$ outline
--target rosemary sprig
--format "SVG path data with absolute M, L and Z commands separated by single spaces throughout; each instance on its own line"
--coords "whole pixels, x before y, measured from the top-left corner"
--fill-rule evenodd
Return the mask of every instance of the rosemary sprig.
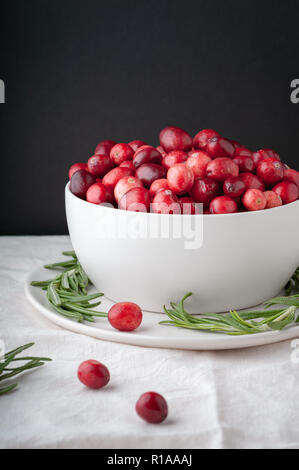
M 23 346 L 17 348 L 5 354 L 3 358 L 0 358 L 2 360 L 0 363 L 0 382 L 11 378 L 25 371 L 39 367 L 43 365 L 47 361 L 51 361 L 51 358 L 39 357 L 15 357 L 28 348 L 32 347 L 35 343 L 30 343 Z M 3 395 L 11 391 L 17 387 L 18 383 L 13 383 L 13 384 L 6 386 L 0 388 L 0 395 Z M 24 364 L 18 367 L 9 367 L 12 362 L 22 361 Z
M 199 316 L 190 315 L 185 309 L 184 304 L 185 300 L 190 297 L 193 293 L 187 293 L 178 304 L 171 302 L 171 309 L 164 307 L 165 312 L 170 320 L 161 321 L 160 324 L 171 325 L 176 327 L 222 333 L 230 335 L 243 335 L 254 334 L 274 330 L 281 330 L 292 323 L 299 322 L 298 315 L 296 319 L 296 311 L 299 306 L 299 296 L 285 297 L 279 297 L 269 300 L 265 305 L 266 308 L 270 306 L 280 304 L 289 306 L 286 308 L 281 308 L 270 310 L 259 310 L 255 311 L 239 312 L 232 310 L 227 314 L 204 313 Z
M 45 265 L 45 268 L 51 270 L 61 270 L 62 272 L 52 279 L 44 281 L 33 281 L 31 285 L 42 289 L 46 291 L 47 298 L 53 309 L 61 315 L 79 322 L 87 321 L 88 322 L 94 322 L 94 317 L 107 317 L 107 313 L 94 310 L 92 309 L 101 304 L 101 302 L 90 303 L 91 300 L 95 300 L 104 295 L 103 293 L 88 294 L 87 289 L 90 283 L 88 278 L 81 266 L 74 251 L 69 251 L 62 254 L 72 258 L 71 260 Z

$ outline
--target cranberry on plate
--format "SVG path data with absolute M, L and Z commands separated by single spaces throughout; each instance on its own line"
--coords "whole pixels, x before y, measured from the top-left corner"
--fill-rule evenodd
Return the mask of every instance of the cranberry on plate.
M 119 201 L 119 209 L 130 211 L 141 212 L 149 212 L 150 207 L 151 197 L 149 192 L 146 188 L 142 187 L 135 187 L 130 190 L 125 194 L 123 196 Z
M 250 211 L 252 211 L 261 210 L 266 208 L 267 201 L 266 197 L 263 192 L 258 189 L 248 189 L 243 196 L 242 201 L 243 205 Z
M 174 193 L 170 190 L 160 190 L 155 196 L 152 203 L 152 209 L 154 213 L 165 214 L 181 214 L 181 207 L 178 199 Z
M 143 187 L 143 186 L 142 182 L 138 178 L 131 176 L 125 176 L 118 181 L 114 189 L 114 196 L 117 203 L 118 203 L 123 196 L 124 195 L 130 190 L 137 187 Z
M 163 179 L 157 179 L 154 181 L 153 182 L 150 187 L 150 193 L 152 197 L 158 192 L 163 189 L 169 189 L 168 183 L 166 178 L 161 178 Z
M 213 137 L 213 138 L 209 140 L 207 144 L 205 149 L 209 156 L 214 159 L 214 158 L 225 157 L 231 158 L 233 157 L 235 152 L 235 148 L 233 144 L 227 139 L 222 137 Z
M 297 200 L 299 195 L 299 191 L 298 187 L 295 183 L 288 181 L 283 181 L 274 186 L 272 190 L 281 198 L 283 204 L 287 204 L 293 202 Z
M 137 304 L 130 302 L 119 302 L 112 306 L 108 313 L 108 319 L 111 325 L 116 329 L 123 331 L 132 331 L 138 328 L 142 321 L 142 312 L 140 308 Z
M 217 214 L 236 213 L 238 210 L 238 206 L 237 202 L 233 199 L 227 196 L 219 196 L 215 198 L 210 202 L 209 210 L 210 209 L 210 214 Z
M 206 169 L 208 164 L 212 161 L 211 159 L 206 152 L 198 150 L 194 150 L 190 152 L 188 158 L 185 165 L 191 169 L 193 173 L 195 178 L 202 177 L 206 175 Z
M 175 150 L 170 152 L 163 157 L 162 164 L 167 170 L 173 166 L 178 163 L 182 163 L 186 161 L 188 157 L 188 154 L 183 151 Z
M 147 422 L 151 423 L 156 424 L 163 422 L 166 418 L 168 414 L 168 408 L 167 403 L 163 396 L 155 392 L 146 392 L 139 398 L 136 404 L 136 411 L 140 418 Z
M 136 177 L 140 179 L 144 185 L 144 186 L 149 188 L 151 185 L 155 180 L 160 179 L 164 177 L 166 173 L 166 171 L 164 167 L 158 164 L 150 163 L 145 163 L 138 167 L 136 171 Z
M 135 153 L 133 158 L 133 162 L 136 169 L 140 166 L 145 163 L 161 163 L 162 159 L 162 155 L 160 153 L 155 147 L 149 146 L 143 146 L 145 147 L 140 147 Z
M 138 150 L 137 149 L 141 147 L 142 146 L 147 145 L 146 143 L 140 140 L 134 140 L 130 142 L 129 143 L 130 147 L 133 149 L 134 153 Z
M 97 177 L 102 177 L 115 166 L 113 162 L 108 155 L 101 155 L 97 154 L 90 157 L 87 164 L 89 173 L 93 175 L 94 177 L 99 178 Z
M 280 160 L 278 153 L 273 150 L 269 149 L 261 149 L 256 152 L 253 153 L 252 156 L 255 166 L 257 167 L 260 162 L 270 158 L 273 158 L 277 160 Z
M 191 150 L 193 145 L 193 141 L 190 135 L 184 130 L 174 126 L 170 126 L 163 129 L 160 133 L 160 144 L 165 151 L 169 152 L 173 150 L 179 150 L 186 151 Z
M 277 194 L 273 191 L 265 191 L 264 194 L 266 198 L 266 209 L 276 207 L 278 207 L 282 205 L 282 201 L 279 195 Z
M 117 165 L 118 165 L 127 160 L 133 159 L 134 153 L 134 152 L 132 148 L 129 144 L 122 143 L 118 143 L 120 144 L 116 144 L 111 150 L 110 153 L 110 157 L 113 162 Z
M 240 157 L 238 156 L 247 157 L 252 157 L 253 152 L 250 151 L 250 150 L 243 146 L 240 146 L 235 149 L 234 157 Z
M 102 182 L 106 187 L 112 191 L 114 191 L 114 189 L 118 181 L 122 178 L 126 176 L 132 176 L 135 172 L 126 167 L 117 167 L 108 172 L 104 177 L 102 181 Z
M 112 203 L 113 201 L 113 196 L 111 192 L 100 182 L 96 182 L 89 187 L 86 194 L 86 198 L 87 202 L 88 202 L 99 205 L 105 203 Z
M 268 186 L 272 186 L 282 180 L 284 175 L 284 169 L 283 165 L 280 161 L 273 159 L 268 159 L 260 162 L 257 167 L 256 172 L 257 176 Z
M 99 155 L 97 154 L 104 155 L 108 155 L 109 157 L 110 151 L 115 144 L 116 146 L 116 142 L 112 140 L 102 140 L 97 146 L 94 152 L 95 155 Z
M 88 171 L 87 164 L 85 163 L 74 163 L 69 169 L 69 179 L 71 179 L 74 173 L 79 170 L 83 170 L 81 169 Z
M 235 177 L 239 175 L 239 168 L 237 164 L 233 160 L 229 158 L 222 157 L 220 158 L 216 158 L 207 165 L 206 172 L 207 177 L 209 177 L 221 182 L 230 177 Z
M 182 214 L 192 215 L 199 214 L 201 213 L 200 209 L 197 204 L 192 197 L 181 197 L 179 200 L 181 206 L 181 210 Z
M 70 182 L 70 191 L 76 196 L 82 199 L 86 199 L 86 194 L 89 187 L 96 182 L 95 178 L 88 172 L 85 170 L 77 170 L 73 175 Z
M 193 145 L 195 149 L 205 149 L 210 139 L 216 137 L 220 137 L 219 133 L 212 129 L 206 129 L 199 131 L 195 136 L 193 140 Z
M 237 177 L 233 177 L 227 178 L 224 182 L 223 187 L 223 191 L 226 195 L 231 197 L 234 198 L 241 196 L 246 190 L 246 186 L 242 179 L 238 176 Z
M 234 156 L 233 160 L 239 167 L 239 172 L 253 172 L 255 167 L 252 157 L 251 157 L 244 155 Z
M 265 190 L 265 186 L 263 182 L 255 175 L 251 173 L 241 173 L 239 176 L 245 184 L 246 185 L 246 189 L 260 189 L 258 190 L 263 191 Z
M 220 192 L 220 186 L 218 182 L 208 177 L 202 178 L 197 178 L 194 183 L 193 187 L 191 191 L 191 195 L 196 203 L 203 203 L 206 207 L 210 202 L 211 200 L 217 196 Z
M 89 388 L 94 389 L 99 389 L 107 385 L 110 379 L 110 375 L 109 371 L 105 365 L 95 360 L 88 360 L 81 363 L 78 369 L 77 375 L 80 381 Z
M 127 160 L 123 162 L 118 166 L 121 168 L 127 168 L 131 170 L 133 175 L 135 172 L 135 167 L 132 160 Z
M 193 185 L 194 181 L 194 176 L 192 170 L 182 163 L 178 163 L 173 166 L 168 170 L 167 175 L 167 179 L 169 187 L 175 194 L 184 194 L 190 191 Z
M 299 172 L 293 169 L 289 169 L 289 168 L 284 170 L 284 180 L 286 180 L 295 183 L 299 188 Z

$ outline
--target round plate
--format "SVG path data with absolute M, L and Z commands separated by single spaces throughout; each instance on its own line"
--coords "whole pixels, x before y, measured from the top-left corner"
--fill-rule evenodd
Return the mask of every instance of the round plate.
M 280 331 L 272 331 L 249 335 L 233 336 L 217 333 L 191 330 L 169 326 L 159 325 L 159 321 L 167 319 L 165 314 L 144 312 L 144 316 L 142 324 L 135 332 L 121 332 L 112 328 L 108 321 L 104 318 L 97 318 L 94 324 L 78 323 L 57 314 L 51 307 L 46 298 L 45 291 L 30 285 L 33 280 L 44 280 L 52 277 L 46 269 L 42 268 L 38 268 L 30 273 L 26 280 L 25 287 L 26 297 L 39 312 L 48 319 L 61 327 L 72 331 L 78 333 L 104 340 L 128 344 L 148 347 L 167 348 L 191 350 L 214 350 L 244 348 L 279 342 L 291 338 L 299 337 L 299 326 L 292 326 Z M 98 308 L 102 311 L 107 311 L 114 304 L 103 296 L 102 303 Z M 94 292 L 95 288 L 91 288 L 90 293 Z

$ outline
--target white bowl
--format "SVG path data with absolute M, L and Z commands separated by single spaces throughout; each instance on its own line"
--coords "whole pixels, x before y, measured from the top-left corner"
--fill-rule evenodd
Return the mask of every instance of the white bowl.
M 67 221 L 73 247 L 85 271 L 98 290 L 105 293 L 106 297 L 116 302 L 123 301 L 137 302 L 146 311 L 163 312 L 163 305 L 173 301 L 178 301 L 185 293 L 190 292 L 194 294 L 188 302 L 188 309 L 191 313 L 210 312 L 221 312 L 255 306 L 277 294 L 284 286 L 299 264 L 299 201 L 280 207 L 261 211 L 219 215 L 203 215 L 188 216 L 130 212 L 92 204 L 80 199 L 72 194 L 67 183 L 65 192 Z M 182 219 L 191 220 L 197 230 L 180 234 Z M 175 234 L 169 238 L 167 231 L 174 228 Z M 143 232 L 145 228 L 151 230 L 151 236 Z

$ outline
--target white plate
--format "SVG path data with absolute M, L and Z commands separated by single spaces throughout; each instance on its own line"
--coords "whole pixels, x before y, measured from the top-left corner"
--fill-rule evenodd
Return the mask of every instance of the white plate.
M 148 347 L 167 348 L 191 350 L 214 350 L 244 348 L 279 342 L 288 339 L 299 337 L 299 326 L 293 326 L 281 331 L 272 331 L 256 334 L 240 336 L 233 336 L 221 334 L 182 329 L 170 326 L 159 325 L 159 320 L 166 320 L 166 315 L 155 313 L 144 312 L 144 316 L 142 324 L 135 332 L 120 332 L 112 328 L 109 323 L 105 318 L 98 318 L 94 324 L 84 324 L 76 322 L 59 315 L 52 309 L 47 300 L 45 291 L 30 285 L 33 280 L 43 280 L 54 277 L 54 272 L 46 270 L 42 268 L 38 268 L 30 273 L 26 280 L 25 289 L 26 296 L 33 306 L 44 316 L 48 319 L 61 327 L 72 331 L 78 333 L 104 340 L 128 344 Z M 113 303 L 107 299 L 103 297 L 102 303 L 98 308 L 102 311 L 107 311 Z M 95 290 L 91 287 L 90 294 Z

